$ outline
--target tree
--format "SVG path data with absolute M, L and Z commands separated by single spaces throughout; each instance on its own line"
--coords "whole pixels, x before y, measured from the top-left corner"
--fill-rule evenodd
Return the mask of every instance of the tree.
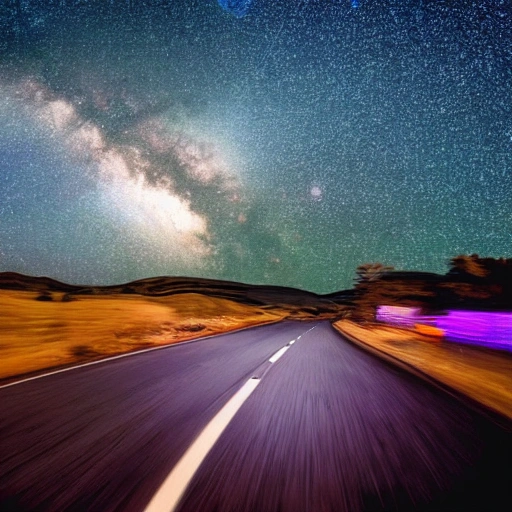
M 490 271 L 485 259 L 481 258 L 476 254 L 470 255 L 458 255 L 450 260 L 450 269 L 449 274 L 464 274 L 479 277 L 485 277 L 489 275 Z
M 370 281 L 374 281 L 378 279 L 383 275 L 387 273 L 391 272 L 395 270 L 393 266 L 388 266 L 378 262 L 374 263 L 366 263 L 358 266 L 356 270 L 357 277 L 356 279 L 358 283 L 366 282 Z

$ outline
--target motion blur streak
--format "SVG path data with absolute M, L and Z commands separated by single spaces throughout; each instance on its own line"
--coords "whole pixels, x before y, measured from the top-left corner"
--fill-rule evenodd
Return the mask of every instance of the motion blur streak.
M 347 342 L 324 321 L 308 332 L 304 322 L 283 322 L 154 351 L 53 375 L 0 390 L 0 510 L 51 512 L 58 510 L 138 512 L 145 509 L 161 485 L 197 437 L 245 382 L 261 369 L 271 367 L 215 443 L 194 476 L 177 508 L 179 512 L 347 512 L 390 510 L 454 510 L 475 511 L 507 510 L 512 498 L 510 424 L 498 426 L 449 395 L 391 367 Z M 274 366 L 267 361 L 274 353 L 300 334 L 301 338 Z
M 174 468 L 144 511 L 147 512 L 161 512 L 166 511 L 173 512 L 187 486 L 200 464 L 243 403 L 254 390 L 260 381 L 256 378 L 251 378 L 244 385 L 229 401 L 200 434 Z
M 509 464 L 511 453 L 510 435 L 448 396 L 407 375 L 400 373 L 344 341 L 325 323 L 303 337 L 262 381 L 227 428 L 196 474 L 179 508 L 179 512 L 311 512 L 377 510 L 498 510 L 510 503 L 511 492 Z
M 376 315 L 377 320 L 391 324 L 410 328 L 419 323 L 432 326 L 443 331 L 446 339 L 450 341 L 467 343 L 512 351 L 512 313 L 452 310 L 440 315 L 422 315 L 419 308 L 391 306 L 379 306 Z
M 144 509 L 167 476 L 196 437 L 246 380 L 250 378 L 255 368 L 263 363 L 290 338 L 305 331 L 304 324 L 286 322 L 132 356 L 53 375 L 0 390 L 0 510 L 31 511 L 107 511 L 137 512 Z

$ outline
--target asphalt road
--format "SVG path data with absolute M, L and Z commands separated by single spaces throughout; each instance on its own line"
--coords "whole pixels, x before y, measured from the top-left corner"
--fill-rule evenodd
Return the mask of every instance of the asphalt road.
M 261 376 L 260 383 L 235 416 L 199 468 L 177 509 L 181 512 L 305 512 L 379 510 L 508 510 L 512 500 L 511 433 L 444 393 L 380 361 L 348 343 L 326 323 L 312 324 L 287 322 L 177 346 L 85 367 L 0 389 L 0 510 L 51 511 L 142 511 L 191 443 L 236 391 L 253 375 Z M 271 355 L 303 334 L 275 364 L 267 363 Z

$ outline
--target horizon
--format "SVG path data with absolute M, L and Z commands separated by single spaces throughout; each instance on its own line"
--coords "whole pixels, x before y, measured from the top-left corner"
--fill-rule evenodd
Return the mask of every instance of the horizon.
M 91 284 L 62 281 L 45 275 L 32 275 L 9 271 L 0 271 L 0 288 L 2 288 L 2 279 L 7 275 L 13 275 L 13 279 L 19 277 L 28 281 L 47 280 L 53 281 L 57 284 L 79 288 L 117 288 L 129 285 L 148 284 L 162 280 L 177 281 L 205 282 L 224 283 L 229 289 L 229 285 L 239 285 L 248 289 L 255 288 L 274 288 L 315 295 L 319 297 L 332 296 L 345 293 L 356 292 L 361 285 L 377 284 L 381 281 L 393 281 L 410 278 L 426 282 L 431 279 L 449 279 L 455 277 L 455 284 L 457 280 L 457 276 L 471 279 L 478 278 L 477 286 L 485 285 L 486 281 L 494 283 L 498 282 L 507 283 L 507 272 L 512 266 L 512 258 L 499 258 L 481 257 L 475 253 L 471 255 L 458 255 L 450 259 L 449 268 L 443 273 L 397 269 L 377 263 L 371 263 L 363 264 L 357 267 L 351 288 L 341 289 L 324 294 L 305 289 L 271 284 L 257 284 L 240 281 L 233 281 L 194 276 L 176 275 L 168 275 L 150 276 L 131 281 L 108 284 Z M 4 289 L 10 289 L 8 279 L 6 285 L 4 282 Z M 503 293 L 494 289 L 491 295 Z M 416 284 L 409 289 L 411 293 Z
M 461 253 L 510 258 L 512 139 L 512 91 L 508 85 L 512 56 L 503 41 L 512 40 L 512 24 L 504 7 L 490 1 L 450 8 L 438 2 L 347 1 L 274 3 L 269 0 L 252 0 L 230 11 L 229 3 L 215 0 L 181 0 L 145 6 L 119 0 L 102 7 L 87 3 L 47 7 L 42 0 L 26 0 L 0 11 L 0 272 L 16 272 L 91 286 L 107 286 L 160 276 L 197 278 L 293 288 L 323 295 L 353 288 L 358 265 L 377 261 L 401 271 L 447 273 L 449 258 Z

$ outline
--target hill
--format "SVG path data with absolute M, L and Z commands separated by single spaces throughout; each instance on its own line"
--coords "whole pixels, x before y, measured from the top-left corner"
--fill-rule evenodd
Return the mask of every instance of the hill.
M 300 317 L 309 315 L 316 317 L 325 315 L 330 316 L 339 314 L 347 302 L 347 295 L 342 292 L 323 296 L 298 289 L 274 286 L 256 285 L 208 279 L 164 276 L 143 279 L 118 285 L 102 286 L 76 285 L 66 284 L 50 278 L 30 276 L 12 272 L 0 273 L 0 289 L 34 292 L 39 292 L 42 298 L 46 296 L 51 299 L 52 293 L 66 293 L 65 300 L 73 300 L 82 296 L 115 295 L 139 295 L 147 297 L 168 297 L 173 295 L 194 293 L 217 298 L 235 301 L 241 304 L 271 308 L 286 309 L 292 318 L 294 314 Z

